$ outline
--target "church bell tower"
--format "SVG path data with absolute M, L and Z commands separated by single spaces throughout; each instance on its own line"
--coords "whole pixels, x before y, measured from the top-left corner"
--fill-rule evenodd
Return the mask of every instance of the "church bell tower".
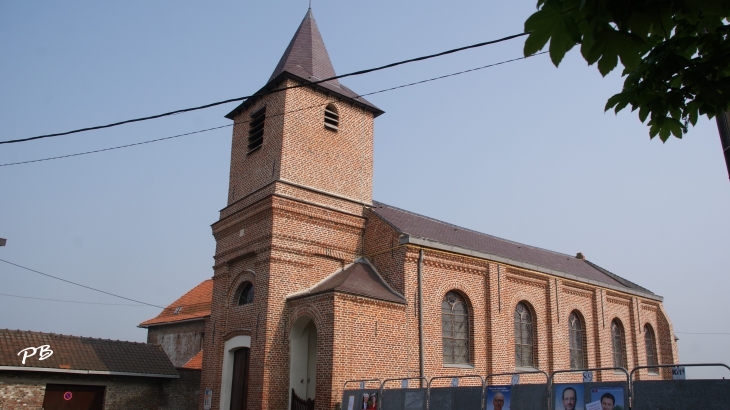
M 210 389 L 211 408 L 224 410 L 289 408 L 292 400 L 315 400 L 317 408 L 332 408 L 331 366 L 332 338 L 328 337 L 334 319 L 292 302 L 292 296 L 305 291 L 361 255 L 365 208 L 372 204 L 373 146 L 373 121 L 384 112 L 335 79 L 313 84 L 336 75 L 310 8 L 305 16 L 266 85 L 226 116 L 234 122 L 227 205 L 220 213 L 220 218 L 212 227 L 216 243 L 213 301 L 205 338 L 201 394 Z

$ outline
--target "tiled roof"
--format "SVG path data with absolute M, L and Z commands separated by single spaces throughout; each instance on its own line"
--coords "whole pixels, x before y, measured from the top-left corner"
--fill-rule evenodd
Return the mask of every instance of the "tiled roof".
M 363 260 L 358 261 L 331 275 L 313 287 L 304 292 L 298 293 L 290 296 L 289 299 L 295 299 L 333 291 L 357 295 L 390 302 L 401 303 L 406 303 L 405 299 L 391 288 L 387 284 L 373 268 L 370 264 Z
M 201 350 L 187 362 L 181 367 L 188 369 L 201 370 L 202 370 L 202 368 L 203 350 Z
M 317 81 L 336 76 L 335 72 L 323 40 L 310 9 L 305 16 L 271 76 L 267 85 L 278 83 L 281 77 L 288 74 L 305 81 Z M 374 112 L 376 116 L 384 113 L 380 109 L 353 91 L 343 85 L 337 79 L 315 85 L 324 89 L 360 103 Z M 257 98 L 251 98 L 240 105 L 225 117 L 231 119 Z M 265 88 L 256 93 L 261 93 Z
M 138 326 L 147 327 L 152 325 L 172 323 L 194 319 L 210 317 L 213 287 L 213 280 L 209 279 L 204 281 L 191 290 L 164 309 L 158 316 L 143 322 Z
M 572 256 L 514 242 L 471 230 L 374 201 L 374 206 L 371 210 L 401 233 L 420 238 L 444 244 L 497 256 L 510 260 L 569 274 L 588 281 L 600 282 L 610 286 L 628 289 L 644 293 L 652 294 L 650 291 L 616 275 L 586 260 Z
M 167 355 L 160 346 L 151 344 L 110 340 L 27 331 L 0 329 L 0 369 L 10 370 L 51 371 L 65 373 L 104 374 L 120 374 L 159 377 L 179 377 Z M 23 364 L 24 353 L 20 353 L 24 348 L 38 348 L 47 344 L 53 353 L 42 360 L 40 349 L 31 357 L 32 350 L 28 350 L 28 356 Z

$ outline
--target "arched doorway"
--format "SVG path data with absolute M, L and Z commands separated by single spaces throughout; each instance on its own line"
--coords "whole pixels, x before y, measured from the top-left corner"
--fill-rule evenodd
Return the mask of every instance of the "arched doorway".
M 290 344 L 290 394 L 292 395 L 290 402 L 294 408 L 294 404 L 297 400 L 300 402 L 314 401 L 315 397 L 316 377 L 317 347 L 317 330 L 314 321 L 310 318 L 305 316 L 298 319 L 294 324 L 289 334 Z

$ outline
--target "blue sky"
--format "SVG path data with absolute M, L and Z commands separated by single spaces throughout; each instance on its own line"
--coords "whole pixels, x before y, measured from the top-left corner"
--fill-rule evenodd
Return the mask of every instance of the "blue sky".
M 573 50 L 557 70 L 545 56 L 368 97 L 387 113 L 376 120 L 374 196 L 379 201 L 497 236 L 569 254 L 582 252 L 592 261 L 665 297 L 665 306 L 677 332 L 730 332 L 727 308 L 730 187 L 714 122 L 704 119 L 681 140 L 652 141 L 634 113 L 603 113 L 606 98 L 619 91 L 623 80 L 617 72 L 603 78 Z M 265 83 L 305 13 L 308 2 L 275 0 L 202 3 L 169 1 L 108 3 L 78 1 L 71 3 L 0 2 L 0 139 L 7 140 L 101 124 L 254 93 Z M 0 237 L 8 238 L 8 245 L 0 250 L 0 258 L 74 281 L 155 304 L 166 305 L 212 274 L 214 243 L 210 227 L 226 203 L 231 129 L 224 129 L 116 151 L 26 165 L 0 167 Z M 535 2 L 460 1 L 341 2 L 314 0 L 314 14 L 338 74 L 519 33 Z M 134 326 L 158 313 L 154 308 L 59 303 L 0 296 L 0 327 L 142 341 L 147 334 Z M 224 116 L 235 104 L 112 129 L 0 147 L 0 164 L 129 144 L 230 123 Z M 523 40 L 517 40 L 343 80 L 353 91 L 365 93 L 521 56 Z M 0 263 L 2 294 L 105 303 L 126 303 Z M 729 335 L 678 335 L 682 362 L 730 362 Z M 720 375 L 719 370 L 688 371 L 689 376 Z

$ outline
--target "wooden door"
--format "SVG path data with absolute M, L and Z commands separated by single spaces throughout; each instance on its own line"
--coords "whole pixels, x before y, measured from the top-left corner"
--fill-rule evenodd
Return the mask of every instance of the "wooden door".
M 47 384 L 43 405 L 43 410 L 103 410 L 105 386 L 73 385 Z
M 249 368 L 250 348 L 242 348 L 235 351 L 231 395 L 231 405 L 230 410 L 247 410 L 248 381 L 249 377 Z

